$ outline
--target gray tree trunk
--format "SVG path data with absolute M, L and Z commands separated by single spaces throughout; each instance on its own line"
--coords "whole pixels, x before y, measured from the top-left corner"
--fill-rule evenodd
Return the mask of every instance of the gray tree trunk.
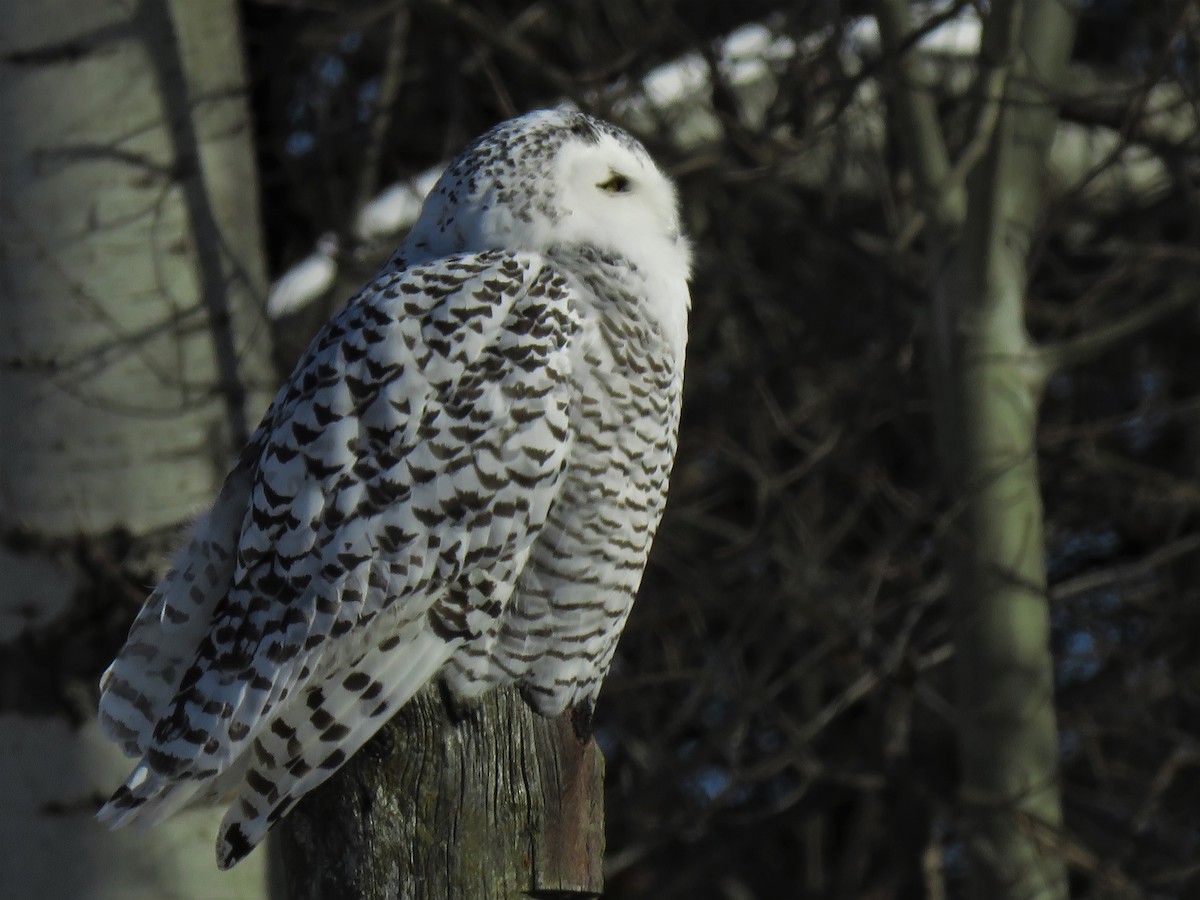
M 476 705 L 452 716 L 436 689 L 427 689 L 408 705 L 334 777 L 304 798 L 278 829 L 286 900 L 401 900 L 501 900 L 537 898 L 561 900 L 599 896 L 602 890 L 603 820 L 603 758 L 594 741 L 581 742 L 567 716 L 552 720 L 539 717 L 512 688 L 489 693 Z
M 966 216 L 962 231 L 935 284 L 937 419 L 947 480 L 959 509 L 957 539 L 951 541 L 960 748 L 963 770 L 960 798 L 968 818 L 967 842 L 974 898 L 1066 900 L 1069 892 L 1059 833 L 1062 815 L 1042 510 L 1037 468 L 1037 411 L 1045 374 L 1024 326 L 1024 304 L 1030 244 L 1042 206 L 1045 165 L 1057 121 L 1054 91 L 1062 84 L 1074 36 L 1074 18 L 1066 3 L 994 3 L 982 47 L 980 83 L 1003 79 L 991 138 L 977 167 L 968 178 Z
M 954 517 L 947 546 L 951 561 L 964 822 L 973 896 L 977 900 L 1064 900 L 1069 895 L 1059 832 L 1062 821 L 1042 516 L 1036 453 L 1037 410 L 1046 369 L 1024 326 L 1024 304 L 1030 243 L 1043 202 L 1047 158 L 1057 125 L 1056 92 L 1063 83 L 1074 34 L 1074 10 L 1066 2 L 993 2 L 985 27 L 976 89 L 980 100 L 975 133 L 959 162 L 950 161 L 930 99 L 920 91 L 920 73 L 903 60 L 895 60 L 898 121 L 928 217 L 934 277 L 933 378 L 938 436 Z M 883 0 L 879 4 L 881 32 L 895 53 L 910 27 L 901 0 Z
M 264 283 L 255 169 L 235 1 L 0 0 L 0 404 L 0 704 L 0 882 L 6 895 L 25 897 L 251 897 L 264 893 L 261 862 L 226 878 L 215 877 L 212 846 L 216 817 L 192 814 L 152 833 L 106 832 L 91 819 L 101 798 L 120 784 L 130 764 L 100 736 L 94 720 L 97 676 L 118 646 L 162 559 L 163 531 L 186 520 L 213 497 L 234 449 L 263 407 L 271 382 L 260 310 Z

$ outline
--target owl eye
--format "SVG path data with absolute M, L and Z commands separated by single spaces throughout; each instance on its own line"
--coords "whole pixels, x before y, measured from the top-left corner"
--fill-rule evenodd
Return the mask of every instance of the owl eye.
M 611 172 L 609 179 L 598 184 L 597 187 L 607 192 L 616 194 L 629 193 L 632 187 L 632 181 L 626 176 L 616 172 Z

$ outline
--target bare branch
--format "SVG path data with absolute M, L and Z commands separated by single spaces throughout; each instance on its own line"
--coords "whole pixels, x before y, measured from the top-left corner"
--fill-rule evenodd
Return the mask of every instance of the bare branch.
M 1196 296 L 1194 289 L 1188 285 L 1124 317 L 1070 339 L 1041 346 L 1035 350 L 1036 364 L 1044 378 L 1070 367 L 1091 361 L 1122 342 L 1138 335 L 1166 318 L 1195 304 Z
M 356 194 L 355 210 L 363 208 L 372 198 L 377 190 L 383 149 L 392 120 L 401 83 L 407 52 L 407 38 L 411 17 L 411 7 L 406 4 L 399 7 L 392 16 L 388 34 L 386 56 L 380 78 L 379 93 L 370 127 Z
M 896 110 L 899 121 L 901 138 L 906 144 L 906 156 L 916 179 L 921 197 L 921 204 L 927 215 L 942 208 L 944 203 L 943 191 L 951 170 L 949 155 L 938 117 L 933 96 L 920 86 L 924 80 L 920 76 L 921 63 L 913 54 L 901 52 L 911 30 L 910 11 L 906 0 L 876 0 L 875 9 L 884 51 L 895 87 Z
M 488 44 L 502 51 L 510 57 L 527 65 L 553 84 L 556 90 L 567 96 L 573 96 L 577 91 L 579 80 L 545 58 L 539 51 L 509 30 L 500 27 L 473 6 L 448 0 L 426 0 L 426 5 L 442 10 Z
M 1049 590 L 1053 602 L 1062 602 L 1096 590 L 1142 579 L 1162 566 L 1200 550 L 1200 534 L 1191 534 L 1158 548 L 1136 561 L 1085 573 L 1058 583 Z
M 939 158 L 934 160 L 935 169 L 927 169 L 925 177 L 938 177 L 938 181 L 923 184 L 925 194 L 923 208 L 906 223 L 895 243 L 897 251 L 906 248 L 922 230 L 931 215 L 938 226 L 944 228 L 960 223 L 965 215 L 966 197 L 965 188 L 967 176 L 983 157 L 993 140 L 999 121 L 1008 79 L 1015 58 L 1016 36 L 1020 23 L 1017 4 L 1001 8 L 1007 15 L 998 28 L 988 30 L 1002 34 L 1000 39 L 992 38 L 992 55 L 998 62 L 987 66 L 987 55 L 981 54 L 981 64 L 976 91 L 980 104 L 970 140 L 951 166 L 947 150 L 945 167 Z M 911 78 L 902 73 L 908 87 L 906 91 L 922 109 L 917 116 L 937 115 L 933 99 L 916 88 Z M 880 29 L 887 52 L 892 53 L 894 32 L 884 30 L 897 28 L 895 18 L 902 13 L 892 9 L 886 17 L 879 17 Z M 928 138 L 921 138 L 919 147 L 910 148 L 910 164 L 916 169 L 927 160 L 923 156 L 929 152 Z M 906 120 L 925 131 L 929 126 L 920 118 Z M 887 0 L 882 6 L 898 6 L 902 4 Z M 903 100 L 899 112 L 904 115 Z

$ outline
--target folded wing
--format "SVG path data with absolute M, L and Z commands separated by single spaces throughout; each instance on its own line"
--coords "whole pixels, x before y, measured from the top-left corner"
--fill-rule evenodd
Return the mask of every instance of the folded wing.
M 568 282 L 536 254 L 494 251 L 453 257 L 379 277 L 325 327 L 280 393 L 215 504 L 136 620 L 126 645 L 102 679 L 101 722 L 107 734 L 140 762 L 100 815 L 113 825 L 161 820 L 195 796 L 238 792 L 223 825 L 218 854 L 224 867 L 242 858 L 301 795 L 329 776 L 438 670 L 457 647 L 486 630 L 503 612 L 555 496 L 572 443 L 568 414 L 572 399 L 569 349 L 579 327 Z

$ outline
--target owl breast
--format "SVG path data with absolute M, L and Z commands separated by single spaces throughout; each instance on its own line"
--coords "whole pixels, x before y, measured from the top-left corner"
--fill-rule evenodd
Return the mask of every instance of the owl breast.
M 676 442 L 682 391 L 682 372 L 673 357 L 673 348 L 633 292 L 624 290 L 616 272 L 606 279 L 589 278 L 584 294 L 597 299 L 580 313 L 584 324 L 572 353 L 574 404 L 570 412 L 572 447 L 563 471 L 562 486 L 520 577 L 510 606 L 490 630 L 460 650 L 448 668 L 448 683 L 461 694 L 475 695 L 495 683 L 519 682 L 534 708 L 549 716 L 594 699 L 612 661 L 618 639 L 633 604 L 655 533 L 662 517 Z M 590 272 L 604 272 L 592 261 Z

